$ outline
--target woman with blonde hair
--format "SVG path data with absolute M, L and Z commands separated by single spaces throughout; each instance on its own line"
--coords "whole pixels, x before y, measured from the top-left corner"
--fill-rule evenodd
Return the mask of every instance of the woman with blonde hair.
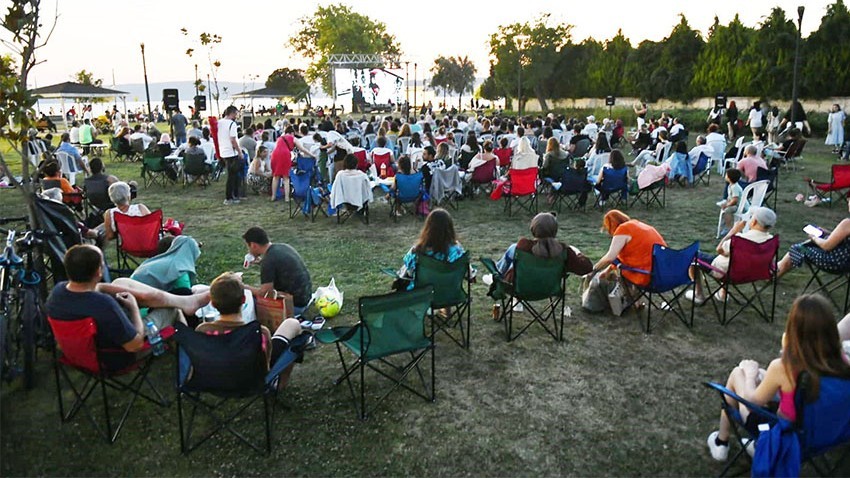
M 544 178 L 548 178 L 554 181 L 560 181 L 566 168 L 570 166 L 570 161 L 568 153 L 562 149 L 557 138 L 551 137 L 548 140 L 542 166 Z

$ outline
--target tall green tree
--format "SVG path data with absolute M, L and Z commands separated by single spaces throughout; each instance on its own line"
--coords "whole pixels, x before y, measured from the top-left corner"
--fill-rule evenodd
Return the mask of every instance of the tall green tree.
M 490 51 L 492 70 L 499 91 L 506 97 L 514 97 L 510 90 L 516 92 L 520 65 L 522 69 L 522 88 L 520 101 L 529 96 L 535 96 L 544 110 L 548 109 L 546 100 L 552 97 L 552 78 L 561 48 L 569 43 L 572 25 L 552 23 L 550 15 L 546 14 L 532 23 L 516 23 L 498 28 L 500 32 L 490 38 Z M 526 42 L 518 42 L 517 37 L 521 35 L 527 37 Z
M 785 11 L 779 7 L 774 7 L 768 16 L 761 22 L 760 26 L 742 53 L 742 61 L 741 68 L 743 76 L 750 79 L 749 93 L 755 96 L 766 98 L 790 98 L 792 86 L 792 73 L 794 57 L 795 40 L 797 33 L 794 23 L 786 17 Z
M 663 47 L 663 43 L 646 40 L 639 44 L 637 48 L 631 51 L 627 59 L 624 69 L 624 76 L 623 83 L 624 95 L 638 97 L 646 101 L 654 102 L 663 95 L 652 74 L 657 71 L 660 63 Z
M 633 50 L 629 41 L 623 34 L 621 29 L 612 39 L 605 41 L 604 51 L 592 51 L 586 71 L 586 78 L 593 87 L 593 96 L 621 95 L 622 91 L 625 67 L 629 54 Z
M 737 14 L 728 26 L 722 26 L 716 16 L 714 23 L 709 31 L 708 40 L 697 59 L 691 84 L 693 95 L 709 96 L 719 92 L 725 92 L 730 95 L 747 95 L 753 92 L 752 82 L 744 68 L 743 53 L 751 41 L 754 35 L 754 30 L 743 25 Z
M 340 5 L 319 6 L 313 14 L 300 19 L 300 30 L 289 39 L 289 44 L 299 53 L 310 60 L 310 65 L 306 71 L 306 79 L 310 82 L 321 81 L 322 89 L 329 94 L 333 92 L 331 75 L 328 65 L 328 59 L 331 54 L 357 53 L 366 54 L 384 54 L 390 56 L 398 56 L 401 52 L 395 37 L 389 34 L 385 24 L 353 11 L 348 6 Z
M 306 99 L 309 94 L 309 86 L 305 79 L 302 70 L 286 68 L 278 68 L 270 74 L 265 82 L 265 86 L 279 91 L 292 97 L 295 102 Z
M 662 49 L 658 67 L 651 73 L 651 80 L 657 89 L 659 94 L 667 98 L 679 100 L 688 100 L 693 97 L 690 82 L 697 59 L 705 43 L 698 31 L 691 28 L 684 15 L 680 13 L 680 21 L 673 29 L 670 35 L 662 41 Z
M 593 80 L 589 71 L 594 69 L 593 65 L 603 54 L 603 44 L 593 39 L 587 39 L 578 44 L 571 42 L 561 48 L 553 74 L 549 80 L 554 98 L 576 98 L 593 96 L 597 88 L 594 82 L 602 76 L 595 72 Z
M 802 95 L 808 97 L 822 98 L 828 96 L 850 96 L 850 13 L 843 0 L 838 0 L 833 4 L 827 7 L 827 13 L 822 17 L 820 27 L 808 37 L 803 51 L 799 74 Z

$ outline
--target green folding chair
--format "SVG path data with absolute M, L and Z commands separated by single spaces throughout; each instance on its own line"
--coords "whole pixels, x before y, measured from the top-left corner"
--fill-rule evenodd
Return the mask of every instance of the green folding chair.
M 320 331 L 316 335 L 317 340 L 325 344 L 335 343 L 344 373 L 334 383 L 347 382 L 358 416 L 365 420 L 396 388 L 403 388 L 428 401 L 435 401 L 434 325 L 432 321 L 430 334 L 425 333 L 425 317 L 433 300 L 434 291 L 432 286 L 423 288 L 377 296 L 361 297 L 358 302 L 360 321 L 352 326 L 337 327 Z M 370 409 L 366 409 L 366 392 L 365 373 L 367 367 L 392 382 L 391 388 L 383 393 Z M 419 365 L 429 352 L 431 357 L 430 387 Z M 407 378 L 414 370 L 421 383 L 421 391 L 406 383 Z M 347 363 L 342 352 L 344 346 L 357 357 L 353 363 Z M 408 356 L 410 360 L 399 366 L 389 360 L 392 356 Z M 355 372 L 359 372 L 359 398 L 350 378 Z
M 494 287 L 489 296 L 501 302 L 501 311 L 497 320 L 503 322 L 508 343 L 519 337 L 534 324 L 538 323 L 551 336 L 557 341 L 563 341 L 565 290 L 566 290 L 566 275 L 565 270 L 566 252 L 559 257 L 547 259 L 539 258 L 528 252 L 517 250 L 515 254 L 513 283 L 509 283 L 502 278 L 493 260 L 488 258 L 480 258 L 483 264 L 493 276 Z M 520 303 L 531 317 L 531 321 L 526 323 L 514 336 L 513 332 L 514 306 Z M 547 301 L 542 307 L 533 303 Z M 552 324 L 551 329 L 547 324 L 550 319 Z

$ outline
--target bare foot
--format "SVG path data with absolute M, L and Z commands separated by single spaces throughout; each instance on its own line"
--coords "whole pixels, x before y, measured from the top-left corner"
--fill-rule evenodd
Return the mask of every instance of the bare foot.
M 187 316 L 194 316 L 197 310 L 207 305 L 210 301 L 210 294 L 208 289 L 206 291 L 189 296 L 185 296 L 186 301 L 186 305 L 180 309 Z

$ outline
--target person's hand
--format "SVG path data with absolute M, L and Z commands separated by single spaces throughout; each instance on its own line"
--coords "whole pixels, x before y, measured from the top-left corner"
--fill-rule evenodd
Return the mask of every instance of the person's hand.
M 135 297 L 131 293 L 127 292 L 120 292 L 115 295 L 115 299 L 117 300 L 120 305 L 126 309 L 132 310 L 139 307 Z
M 758 363 L 753 360 L 747 360 L 745 359 L 740 362 L 739 366 L 742 370 L 747 378 L 757 378 L 759 370 Z

